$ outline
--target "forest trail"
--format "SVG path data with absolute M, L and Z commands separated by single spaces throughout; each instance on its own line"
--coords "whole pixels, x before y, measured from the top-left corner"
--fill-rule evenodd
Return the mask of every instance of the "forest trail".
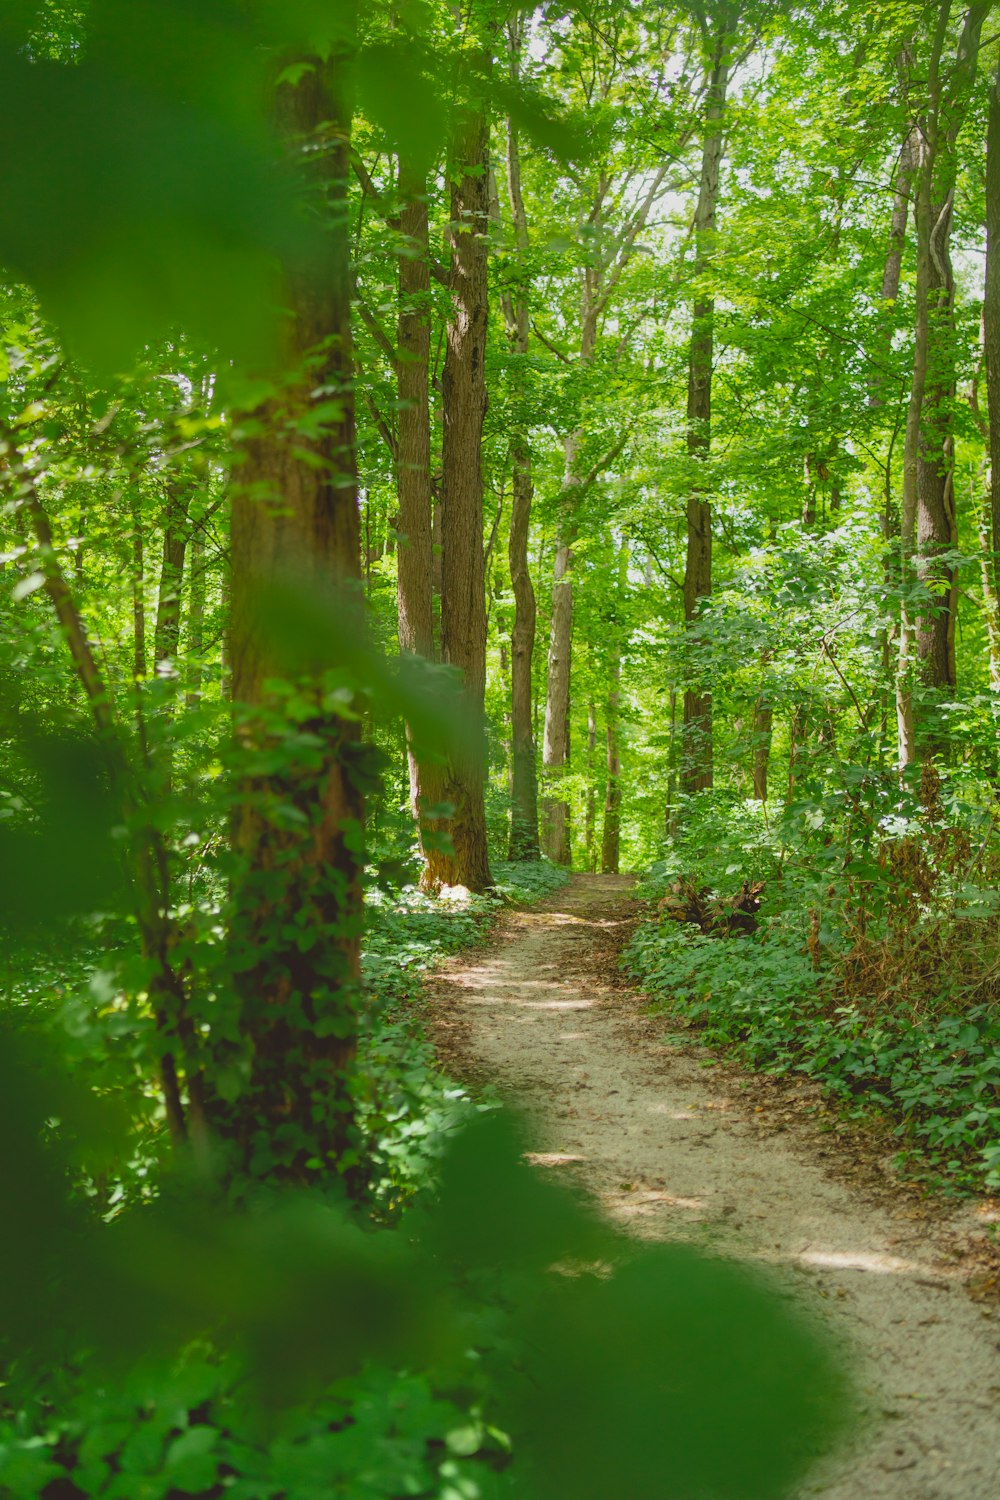
M 996 1500 L 1000 1493 L 1000 1315 L 972 1301 L 955 1266 L 943 1259 L 925 1222 L 914 1222 L 911 1199 L 874 1204 L 862 1190 L 835 1178 L 807 1131 L 775 1135 L 759 1128 L 746 1101 L 729 1096 L 697 1046 L 665 1044 L 666 1022 L 649 1020 L 640 996 L 614 982 L 616 940 L 633 912 L 628 878 L 579 875 L 542 904 L 511 917 L 490 949 L 452 960 L 432 987 L 436 1034 L 445 1059 L 460 1071 L 489 1079 L 532 1120 L 539 1166 L 572 1171 L 616 1219 L 637 1235 L 695 1242 L 721 1253 L 763 1260 L 782 1267 L 794 1288 L 855 1350 L 857 1379 L 868 1416 L 851 1449 L 811 1476 L 799 1495 L 838 1500 Z

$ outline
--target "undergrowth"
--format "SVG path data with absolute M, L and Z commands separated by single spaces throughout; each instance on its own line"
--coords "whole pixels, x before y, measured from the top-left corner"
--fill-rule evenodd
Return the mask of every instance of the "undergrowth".
M 398 1370 L 372 1361 L 307 1404 L 269 1413 L 246 1401 L 241 1373 L 209 1345 L 190 1346 L 168 1368 L 155 1359 L 122 1378 L 88 1364 L 47 1371 L 41 1381 L 13 1368 L 0 1392 L 0 1494 L 13 1500 L 176 1500 L 188 1496 L 251 1500 L 392 1500 L 404 1494 L 419 1500 L 492 1500 L 508 1460 L 509 1441 L 485 1418 L 492 1399 L 486 1351 L 494 1337 L 494 1312 L 470 1307 L 466 1346 L 434 1371 Z M 544 863 L 536 865 L 495 865 L 496 891 L 488 896 L 440 902 L 408 889 L 370 901 L 363 967 L 368 1003 L 359 1074 L 365 1083 L 358 1116 L 372 1148 L 366 1220 L 382 1234 L 406 1233 L 406 1209 L 434 1184 L 436 1166 L 454 1129 L 477 1106 L 441 1071 L 421 1030 L 418 1000 L 423 977 L 447 956 L 482 939 L 503 905 L 526 905 L 565 883 L 566 872 Z
M 662 1010 L 687 1022 L 707 1044 L 727 1050 L 755 1070 L 812 1077 L 852 1117 L 879 1115 L 893 1122 L 902 1170 L 956 1192 L 1000 1189 L 1000 937 L 989 816 L 946 803 L 937 780 L 926 775 L 917 796 L 877 818 L 845 817 L 817 802 L 795 805 L 770 822 L 758 806 L 711 799 L 649 877 L 643 893 L 656 902 L 682 871 L 726 897 L 746 878 L 768 882 L 758 932 L 728 939 L 703 935 L 658 910 L 638 928 L 622 962 Z

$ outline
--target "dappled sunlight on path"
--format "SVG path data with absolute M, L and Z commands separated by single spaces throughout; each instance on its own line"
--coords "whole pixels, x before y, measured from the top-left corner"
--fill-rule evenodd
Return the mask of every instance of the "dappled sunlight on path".
M 1000 1488 L 1000 1321 L 967 1298 L 955 1267 L 940 1263 L 913 1221 L 867 1202 L 862 1194 L 832 1177 L 807 1138 L 761 1134 L 741 1101 L 720 1092 L 699 1048 L 664 1044 L 660 1023 L 651 1024 L 636 996 L 616 984 L 608 952 L 617 928 L 628 921 L 629 880 L 620 877 L 578 876 L 540 908 L 512 917 L 501 940 L 487 954 L 451 962 L 437 987 L 437 1007 L 450 1049 L 474 1071 L 489 1076 L 533 1121 L 536 1150 L 530 1158 L 542 1170 L 569 1173 L 599 1197 L 609 1215 L 643 1238 L 682 1239 L 760 1263 L 766 1275 L 781 1275 L 797 1297 L 855 1347 L 869 1420 L 852 1452 L 812 1478 L 801 1493 L 836 1500 L 999 1500 Z

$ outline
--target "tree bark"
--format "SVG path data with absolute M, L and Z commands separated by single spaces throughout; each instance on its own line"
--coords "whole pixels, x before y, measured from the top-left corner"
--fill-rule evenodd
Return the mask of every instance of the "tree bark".
M 512 860 L 536 860 L 540 857 L 536 749 L 532 719 L 532 674 L 536 627 L 536 600 L 529 567 L 529 536 L 534 487 L 530 446 L 523 425 L 519 422 L 511 443 L 513 494 L 508 550 L 508 557 L 514 600 L 514 618 L 511 635 L 511 732 L 512 750 L 511 817 L 508 858 Z M 507 330 L 513 356 L 523 363 L 529 351 L 530 314 L 525 259 L 529 246 L 527 220 L 522 191 L 518 126 L 510 117 L 507 122 L 507 185 L 521 279 L 515 295 L 505 299 Z M 508 52 L 513 83 L 518 83 L 525 22 L 520 15 L 508 24 Z
M 596 792 L 594 779 L 597 738 L 597 714 L 595 701 L 592 696 L 588 701 L 588 728 L 586 769 L 587 773 L 587 789 L 585 807 L 585 857 L 587 872 L 596 871 Z
M 919 170 L 921 137 L 920 124 L 911 120 L 899 151 L 896 168 L 892 210 L 880 291 L 880 311 L 883 324 L 878 340 L 879 360 L 869 381 L 868 406 L 874 409 L 882 405 L 887 372 L 885 364 L 891 351 L 894 322 L 893 314 L 898 299 L 907 228 L 910 216 L 914 175 Z M 897 60 L 897 73 L 900 86 L 902 113 L 908 117 L 913 63 L 912 48 L 908 42 L 901 50 Z
M 697 467 L 705 464 L 711 451 L 711 411 L 715 300 L 705 283 L 714 257 L 720 168 L 724 146 L 723 119 L 728 89 L 734 21 L 727 18 L 718 31 L 709 75 L 699 191 L 694 223 L 695 253 L 695 294 L 689 360 L 687 411 L 687 451 Z M 706 497 L 703 479 L 692 481 L 686 508 L 686 561 L 683 592 L 686 630 L 692 631 L 712 590 L 712 528 L 711 501 Z M 681 787 L 688 795 L 713 786 L 712 694 L 699 669 L 684 693 Z
M 568 867 L 571 863 L 571 828 L 569 803 L 559 791 L 559 783 L 568 766 L 570 751 L 570 706 L 573 604 L 571 542 L 575 535 L 575 529 L 558 539 L 555 555 L 543 749 L 543 774 L 546 786 L 544 805 L 544 846 L 546 855 L 556 863 Z
M 133 656 L 133 676 L 139 683 L 145 679 L 147 671 L 146 648 L 145 590 L 144 534 L 141 500 L 136 488 L 132 486 L 129 492 L 132 553 Z
M 987 378 L 990 462 L 991 466 L 990 541 L 995 595 L 1000 599 L 1000 66 L 990 84 L 986 166 L 986 207 L 987 251 L 984 299 L 984 342 Z
M 601 869 L 604 874 L 618 874 L 620 861 L 621 777 L 619 726 L 621 659 L 617 656 L 612 669 L 612 680 L 614 685 L 608 695 L 606 715 L 606 766 L 607 774 L 602 839 Z
M 753 746 L 753 798 L 762 803 L 768 803 L 768 779 L 773 723 L 773 707 L 767 695 L 766 689 L 762 689 L 755 703 L 752 734 Z
M 927 357 L 916 464 L 916 576 L 933 601 L 919 606 L 915 624 L 915 643 L 920 680 L 934 694 L 952 689 L 956 681 L 955 644 L 956 566 L 946 555 L 958 544 L 953 473 L 954 439 L 951 411 L 956 389 L 954 337 L 954 280 L 950 251 L 957 173 L 956 144 L 965 118 L 976 74 L 980 36 L 990 0 L 968 8 L 963 24 L 954 66 L 943 80 L 938 63 L 933 65 L 925 146 L 926 193 L 921 208 L 925 212 Z M 942 749 L 946 737 L 941 726 L 936 724 L 929 739 L 930 749 Z M 952 5 L 946 0 L 939 13 L 946 27 Z
M 928 66 L 928 104 L 925 122 L 920 133 L 916 180 L 915 220 L 916 230 L 916 274 L 914 359 L 904 445 L 902 499 L 900 525 L 901 580 L 903 591 L 896 679 L 896 698 L 899 766 L 901 770 L 916 760 L 918 752 L 913 700 L 913 678 L 916 658 L 917 614 L 908 599 L 918 581 L 917 558 L 922 432 L 930 343 L 931 253 L 934 161 L 937 148 L 941 58 L 951 6 L 949 0 L 944 0 L 939 10 Z
M 508 551 L 515 610 L 511 642 L 512 767 L 509 859 L 514 860 L 536 860 L 540 857 L 536 752 L 532 718 L 532 671 L 536 624 L 536 603 L 528 562 L 528 542 L 533 489 L 530 453 L 526 447 L 519 446 L 512 451 L 513 473 L 513 500 Z
M 431 304 L 430 291 L 429 230 L 426 175 L 401 156 L 399 169 L 400 233 L 405 238 L 398 257 L 399 303 L 396 362 L 399 407 L 397 449 L 398 538 L 397 573 L 398 634 L 401 652 L 431 660 L 434 655 L 434 622 L 430 405 Z M 411 808 L 426 865 L 429 859 L 427 811 L 443 801 L 441 768 L 422 755 L 407 727 L 407 751 Z
M 484 723 L 486 660 L 486 615 L 481 454 L 483 425 L 486 409 L 485 362 L 488 310 L 487 266 L 489 217 L 488 118 L 482 107 L 464 106 L 459 112 L 451 144 L 450 280 L 452 303 L 442 381 L 443 439 L 442 462 L 442 576 L 441 621 L 443 658 L 461 670 L 469 715 L 468 741 L 452 753 L 444 781 L 444 798 L 454 809 L 448 824 L 451 849 L 438 846 L 430 851 L 427 876 L 435 884 L 461 885 L 478 892 L 493 884 L 488 860 L 484 794 L 486 766 Z
M 543 747 L 543 847 L 548 858 L 568 868 L 572 861 L 570 804 L 558 787 L 569 766 L 573 621 L 573 548 L 577 531 L 576 502 L 581 480 L 578 469 L 581 434 L 577 430 L 565 437 L 562 503 L 558 520 L 554 564 Z M 581 296 L 581 333 L 578 365 L 584 367 L 591 364 L 597 344 L 598 308 L 602 293 L 600 265 L 584 269 Z M 596 208 L 592 217 L 599 223 L 599 212 Z
M 186 682 L 185 707 L 190 710 L 197 707 L 202 699 L 205 607 L 206 597 L 206 571 L 204 533 L 202 525 L 196 523 L 191 532 L 187 622 L 186 627 Z
M 250 1042 L 249 1078 L 235 1100 L 213 1099 L 216 1127 L 235 1147 L 240 1169 L 303 1181 L 321 1170 L 338 1170 L 353 1137 L 354 1097 L 351 1078 L 356 1047 L 362 913 L 364 781 L 368 773 L 357 721 L 329 708 L 321 667 L 296 673 L 296 718 L 286 719 L 285 698 L 270 691 L 275 675 L 291 669 L 272 655 L 264 592 L 277 584 L 323 597 L 335 587 L 347 633 L 360 606 L 360 539 L 355 460 L 351 294 L 346 215 L 350 114 L 342 93 L 339 61 L 308 57 L 275 88 L 278 133 L 301 159 L 311 206 L 327 231 L 323 273 L 286 272 L 283 304 L 288 310 L 283 378 L 274 397 L 248 423 L 232 498 L 232 690 L 246 771 L 232 831 L 242 870 L 236 885 L 231 937 L 242 1035 Z M 319 393 L 333 407 L 320 431 L 297 429 Z M 289 729 L 306 745 L 290 753 L 286 747 Z
M 169 477 L 163 520 L 163 545 L 154 636 L 154 655 L 157 672 L 162 676 L 177 677 L 177 656 L 180 634 L 182 588 L 188 538 L 188 511 L 191 497 L 190 490 L 183 475 L 173 474 Z

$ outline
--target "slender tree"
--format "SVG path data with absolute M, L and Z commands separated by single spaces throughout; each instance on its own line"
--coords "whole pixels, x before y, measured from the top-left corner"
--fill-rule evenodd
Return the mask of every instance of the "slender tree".
M 397 600 L 400 650 L 431 660 L 435 652 L 433 579 L 430 380 L 431 326 L 428 194 L 427 171 L 404 154 L 400 157 L 399 180 L 401 242 L 398 258 L 399 306 L 395 358 L 399 407 L 396 446 L 398 513 Z M 439 768 L 419 759 L 408 728 L 408 765 L 411 809 L 423 844 L 426 812 L 442 801 Z
M 536 753 L 532 719 L 532 681 L 536 623 L 536 603 L 529 562 L 529 539 L 534 486 L 529 438 L 521 422 L 512 436 L 510 453 L 513 476 L 513 494 L 508 549 L 508 557 L 514 601 L 514 618 L 511 636 L 511 812 L 509 859 L 538 859 L 539 853 L 538 803 Z M 515 290 L 503 299 L 508 337 L 514 358 L 523 364 L 528 354 L 530 335 L 530 310 L 526 258 L 529 246 L 527 218 L 522 190 L 519 129 L 514 119 L 507 118 L 507 189 L 512 219 L 518 277 Z M 519 15 L 508 23 L 508 56 L 512 83 L 518 83 L 525 30 L 524 17 Z
M 485 751 L 483 732 L 486 668 L 486 614 L 483 527 L 482 440 L 486 404 L 485 360 L 488 317 L 489 127 L 485 105 L 475 99 L 458 106 L 450 147 L 451 202 L 449 231 L 451 308 L 442 381 L 443 444 L 442 455 L 442 571 L 441 626 L 443 660 L 460 669 L 469 716 L 467 741 L 452 754 L 443 785 L 444 799 L 453 809 L 447 824 L 451 848 L 439 845 L 428 853 L 429 880 L 483 891 L 492 884 L 487 847 L 484 793 Z
M 724 146 L 724 121 L 736 20 L 735 11 L 727 5 L 722 7 L 711 42 L 705 98 L 705 118 L 698 197 L 694 221 L 695 260 L 694 265 L 695 293 L 688 367 L 687 450 L 698 469 L 703 469 L 711 450 L 712 382 L 715 334 L 715 297 L 708 280 L 714 258 L 720 171 Z M 703 605 L 712 592 L 712 511 L 704 480 L 699 473 L 689 489 L 686 511 L 686 561 L 683 592 L 685 622 L 689 632 L 696 627 Z M 681 788 L 690 794 L 713 786 L 712 696 L 701 669 L 695 669 L 695 680 L 684 692 Z

